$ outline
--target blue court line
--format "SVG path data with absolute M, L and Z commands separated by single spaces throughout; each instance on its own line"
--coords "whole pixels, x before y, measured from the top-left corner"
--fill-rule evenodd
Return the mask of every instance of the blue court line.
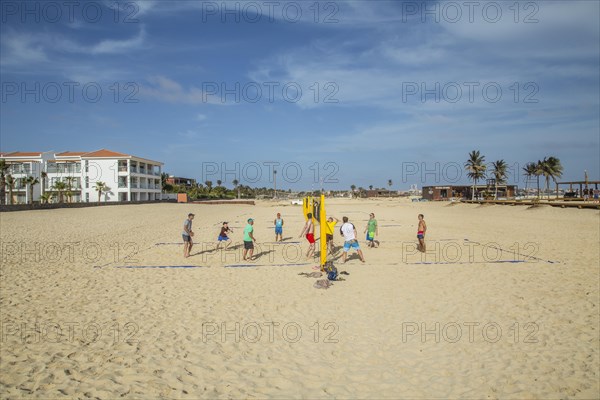
M 241 267 L 239 268 L 248 267 L 256 267 L 260 265 L 250 264 L 238 264 L 236 265 L 227 265 L 223 267 L 228 268 L 236 268 Z
M 233 268 L 242 267 L 240 268 L 249 267 L 270 266 L 277 267 L 294 266 L 309 265 L 311 264 L 309 263 L 294 263 L 290 264 L 236 264 L 223 266 L 226 268 Z
M 160 269 L 169 268 L 202 268 L 202 266 L 184 265 L 182 266 L 115 266 L 115 268 L 124 268 L 139 269 L 143 269 L 162 268 Z

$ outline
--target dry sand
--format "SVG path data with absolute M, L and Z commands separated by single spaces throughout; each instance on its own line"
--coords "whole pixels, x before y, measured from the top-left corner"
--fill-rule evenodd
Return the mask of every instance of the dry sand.
M 287 242 L 297 242 L 302 225 L 301 207 L 279 202 L 260 202 L 256 206 L 168 204 L 119 206 L 1 213 L 2 252 L 0 310 L 2 329 L 0 360 L 0 397 L 5 398 L 517 398 L 597 398 L 599 394 L 599 304 L 600 212 L 592 210 L 408 202 L 400 200 L 345 200 L 328 200 L 328 213 L 340 218 L 346 214 L 357 227 L 366 259 L 365 266 L 354 255 L 346 265 L 336 265 L 350 274 L 327 290 L 313 289 L 314 280 L 297 274 L 311 271 L 316 262 L 297 254 L 307 249 L 307 241 L 275 246 L 272 223 L 277 211 L 285 219 L 284 236 Z M 233 245 L 239 245 L 247 217 L 255 218 L 255 235 L 261 245 L 255 266 L 228 267 L 241 262 L 241 247 L 227 253 L 212 251 L 223 219 L 234 228 Z M 182 257 L 181 228 L 188 212 L 195 212 L 196 245 L 189 260 Z M 379 222 L 380 249 L 366 249 L 363 231 L 369 212 L 374 212 Z M 417 214 L 423 212 L 428 225 L 428 253 L 424 259 L 415 250 Z

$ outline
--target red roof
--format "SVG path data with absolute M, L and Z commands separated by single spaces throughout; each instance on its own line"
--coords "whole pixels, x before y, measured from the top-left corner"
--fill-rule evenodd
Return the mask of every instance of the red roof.
M 12 152 L 10 153 L 4 153 L 3 156 L 8 157 L 40 157 L 42 153 L 40 152 Z
M 74 152 L 66 151 L 64 152 L 55 154 L 55 156 L 60 157 L 71 157 L 82 156 L 88 153 L 86 152 Z
M 102 157 L 111 158 L 128 157 L 132 157 L 130 155 L 109 150 L 105 149 L 101 149 L 93 152 L 86 153 L 81 157 Z

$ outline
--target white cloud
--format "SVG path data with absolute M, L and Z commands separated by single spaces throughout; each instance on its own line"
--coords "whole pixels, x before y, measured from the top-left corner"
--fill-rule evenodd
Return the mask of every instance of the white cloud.
M 171 103 L 194 104 L 205 104 L 224 105 L 227 103 L 222 103 L 220 97 L 203 91 L 203 90 L 195 87 L 185 88 L 179 83 L 169 78 L 162 76 L 155 76 L 148 79 L 149 84 L 145 85 L 140 85 L 140 95 L 151 97 L 161 101 L 165 101 Z
M 0 60 L 0 65 L 5 66 L 11 66 L 26 65 L 34 63 L 43 63 L 48 60 L 42 44 L 38 42 L 36 35 L 25 33 L 18 34 L 14 31 L 7 31 L 0 39 L 0 43 L 2 50 L 2 56 Z
M 142 25 L 139 32 L 136 36 L 129 39 L 119 40 L 104 40 L 97 44 L 91 47 L 89 50 L 92 54 L 115 54 L 124 53 L 141 48 L 145 41 L 145 29 L 143 25 Z

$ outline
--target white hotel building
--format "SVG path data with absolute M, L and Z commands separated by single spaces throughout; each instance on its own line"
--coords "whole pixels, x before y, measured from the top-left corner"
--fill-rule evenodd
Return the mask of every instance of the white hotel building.
M 54 194 L 53 202 L 58 202 L 58 194 L 54 187 L 57 182 L 65 182 L 70 188 L 69 192 L 72 202 L 95 202 L 99 200 L 95 182 L 103 182 L 107 188 L 101 193 L 100 201 L 152 201 L 161 199 L 161 175 L 163 163 L 113 151 L 103 149 L 94 152 L 30 153 L 19 152 L 7 153 L 0 153 L 0 158 L 5 160 L 9 167 L 5 174 L 12 175 L 16 182 L 13 192 L 15 204 L 29 202 L 29 192 L 20 178 L 26 178 L 32 176 L 38 179 L 40 183 L 34 186 L 33 201 L 39 201 L 42 194 L 49 192 Z M 7 187 L 6 198 L 9 204 L 9 191 Z M 65 191 L 62 196 L 67 200 Z M 47 174 L 44 179 L 42 173 Z

